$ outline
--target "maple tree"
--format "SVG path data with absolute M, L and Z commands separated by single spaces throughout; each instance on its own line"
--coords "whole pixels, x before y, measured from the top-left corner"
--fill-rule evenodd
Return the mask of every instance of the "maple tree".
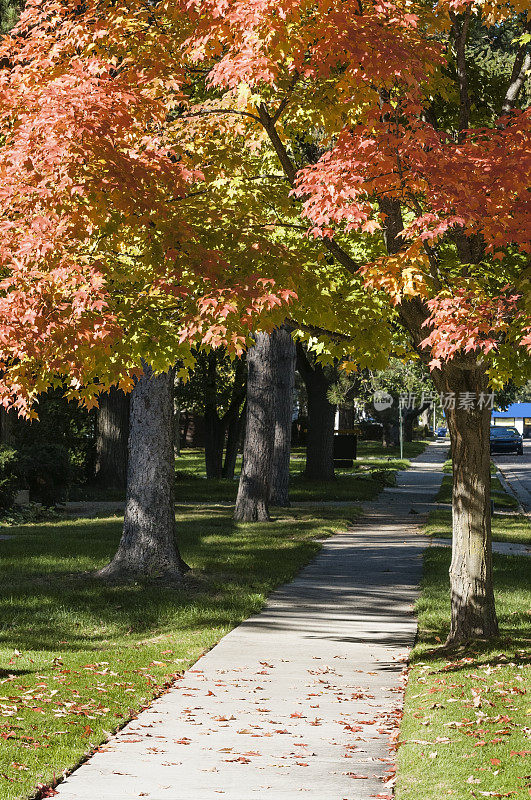
M 3 292 L 18 301 L 4 310 L 4 385 L 13 389 L 18 404 L 42 386 L 42 364 L 57 374 L 65 363 L 77 383 L 70 391 L 86 398 L 120 376 L 147 351 L 159 367 L 166 366 L 192 337 L 218 345 L 251 329 L 252 316 L 298 293 L 297 322 L 348 331 L 358 362 L 378 361 L 390 341 L 390 327 L 402 327 L 419 357 L 431 366 L 438 391 L 485 395 L 491 382 L 524 378 L 529 372 L 530 324 L 528 256 L 529 110 L 517 109 L 528 67 L 525 4 L 445 0 L 428 9 L 420 3 L 301 0 L 187 0 L 150 5 L 97 2 L 30 3 L 2 54 L 11 67 L 2 76 L 2 121 L 9 132 L 1 156 L 4 214 L 1 262 L 8 273 Z M 497 633 L 490 560 L 488 408 L 448 410 L 454 462 L 454 544 L 451 641 Z M 504 95 L 490 100 L 491 113 L 477 114 L 470 97 L 468 35 L 475 24 L 503 26 L 508 17 L 517 29 L 517 44 Z M 273 275 L 284 291 L 272 297 L 256 280 L 256 274 Z M 121 294 L 109 290 L 109 280 L 120 282 Z M 32 334 L 21 344 L 28 318 Z M 214 284 L 205 298 L 204 277 Z M 54 306 L 51 320 L 42 310 Z
M 419 357 L 430 367 L 438 391 L 475 398 L 474 407 L 447 409 L 454 464 L 454 555 L 451 569 L 452 621 L 449 641 L 497 633 L 491 570 L 489 427 L 490 410 L 486 401 L 490 385 L 529 375 L 530 320 L 529 307 L 529 111 L 516 108 L 528 67 L 525 6 L 463 2 L 440 3 L 430 11 L 420 4 L 376 3 L 366 8 L 356 3 L 283 2 L 280 14 L 266 1 L 259 3 L 192 2 L 187 6 L 201 32 L 187 40 L 192 63 L 200 63 L 207 76 L 205 85 L 218 94 L 193 110 L 193 115 L 214 115 L 218 126 L 223 114 L 239 116 L 248 131 L 247 146 L 259 147 L 266 141 L 300 205 L 300 218 L 309 220 L 308 230 L 351 276 L 362 276 L 364 288 L 388 299 L 389 319 L 403 327 Z M 501 25 L 508 16 L 521 25 L 519 46 L 507 78 L 505 95 L 491 99 L 492 116 L 474 113 L 467 77 L 467 35 L 473 21 Z M 354 247 L 361 237 L 374 243 L 374 258 L 360 258 Z M 446 65 L 455 66 L 455 86 L 445 73 Z
M 263 252 L 256 232 L 236 236 L 235 228 L 219 213 L 201 219 L 205 209 L 193 199 L 192 183 L 202 177 L 181 151 L 172 148 L 163 130 L 168 108 L 145 75 L 146 66 L 120 71 L 118 55 L 75 57 L 78 50 L 90 50 L 102 35 L 88 8 L 86 17 L 76 14 L 76 5 L 28 3 L 15 30 L 2 43 L 0 111 L 5 136 L 0 155 L 2 218 L 1 284 L 2 350 L 2 392 L 16 407 L 31 413 L 31 401 L 50 383 L 68 376 L 68 394 L 90 404 L 94 395 L 116 382 L 130 390 L 142 356 L 152 356 L 157 371 L 172 366 L 178 356 L 191 363 L 188 353 L 193 340 L 214 346 L 223 344 L 240 353 L 252 317 L 289 299 L 290 293 L 274 292 L 265 262 L 281 257 L 281 245 Z M 254 248 L 252 270 L 242 258 L 242 250 Z M 175 78 L 167 75 L 163 86 L 174 84 Z
M 130 462 L 124 535 L 116 557 L 102 575 L 113 578 L 120 574 L 176 578 L 182 567 L 174 541 L 173 498 L 173 449 L 161 426 L 172 400 L 166 386 L 177 358 L 186 367 L 193 363 L 192 345 L 225 346 L 231 353 L 241 353 L 253 320 L 266 310 L 273 312 L 294 294 L 275 285 L 265 264 L 287 259 L 281 243 L 262 247 L 259 234 L 251 229 L 242 233 L 234 223 L 204 205 L 192 186 L 202 174 L 164 134 L 168 110 L 166 92 L 179 101 L 175 75 L 167 75 L 159 92 L 144 61 L 130 69 L 103 47 L 96 53 L 101 36 L 97 12 L 106 13 L 105 4 L 82 12 L 74 5 L 28 3 L 19 22 L 1 44 L 0 111 L 4 134 L 0 155 L 2 245 L 0 249 L 0 389 L 4 404 L 33 417 L 36 398 L 49 386 L 65 386 L 66 396 L 92 406 L 97 395 L 115 384 L 127 391 L 133 388 L 137 441 L 152 449 L 152 462 L 139 446 Z M 252 249 L 252 264 L 242 257 Z

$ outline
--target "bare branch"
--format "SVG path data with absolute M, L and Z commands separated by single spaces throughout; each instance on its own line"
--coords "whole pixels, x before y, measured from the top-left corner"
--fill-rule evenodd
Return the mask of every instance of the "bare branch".
M 187 113 L 182 115 L 181 119 L 218 114 L 229 114 L 242 116 L 251 118 L 260 123 L 261 119 L 257 116 L 249 112 L 230 109 L 225 109 L 222 108 L 218 109 L 205 109 L 200 111 Z
M 266 106 L 262 103 L 259 107 L 259 118 L 269 138 L 284 171 L 291 185 L 295 184 L 294 183 L 296 172 L 296 168 L 291 160 L 275 126 L 275 122 L 269 113 Z
M 323 327 L 302 323 L 292 318 L 287 318 L 286 323 L 294 329 L 298 329 L 317 335 L 325 335 L 334 341 L 343 342 L 348 342 L 350 343 L 354 341 L 353 337 L 336 331 L 331 331 Z
M 471 105 L 469 92 L 466 57 L 465 51 L 468 31 L 471 15 L 470 6 L 463 16 L 462 24 L 460 24 L 460 16 L 450 11 L 450 18 L 452 22 L 452 30 L 454 37 L 456 49 L 457 71 L 459 83 L 459 93 L 460 97 L 458 131 L 459 129 L 459 140 L 462 140 L 464 131 L 469 127 Z
M 502 107 L 502 114 L 508 113 L 513 110 L 528 73 L 531 68 L 531 53 L 529 49 L 529 45 L 526 43 L 519 48 L 514 62 L 509 86 L 506 92 Z M 531 19 L 526 26 L 526 31 L 531 31 Z
M 295 72 L 288 88 L 285 96 L 281 102 L 277 110 L 273 115 L 271 119 L 273 124 L 274 124 L 278 121 L 288 104 L 294 89 L 299 79 L 299 75 L 298 72 Z
M 265 222 L 267 223 L 255 224 L 248 227 L 251 229 L 264 229 L 279 228 L 283 228 L 302 231 L 307 231 L 307 226 L 303 225 L 298 225 L 290 223 L 276 222 Z
M 267 109 L 266 105 L 262 103 L 259 108 L 260 120 L 269 138 L 289 182 L 293 186 L 295 182 L 295 178 L 297 170 L 288 153 L 276 129 L 275 124 Z M 342 264 L 349 272 L 353 274 L 357 273 L 361 265 L 356 261 L 332 239 L 326 238 L 322 238 L 322 246 L 330 252 L 338 262 Z

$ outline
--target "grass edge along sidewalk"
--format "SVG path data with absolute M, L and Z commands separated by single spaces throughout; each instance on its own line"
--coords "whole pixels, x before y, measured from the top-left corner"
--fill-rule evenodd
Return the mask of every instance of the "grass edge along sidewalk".
M 429 547 L 425 553 L 422 592 L 417 605 L 419 627 L 417 643 L 411 655 L 398 755 L 396 800 L 440 800 L 447 797 L 463 800 L 467 798 L 506 797 L 521 800 L 531 797 L 531 720 L 527 687 L 531 685 L 530 677 L 531 655 L 529 633 L 531 598 L 528 557 L 493 554 L 496 599 L 500 624 L 500 638 L 492 643 L 478 641 L 470 647 L 445 650 L 441 645 L 447 634 L 450 616 L 448 572 L 451 555 L 449 548 Z M 508 524 L 512 535 L 520 528 L 516 541 L 530 540 L 531 526 L 527 518 L 495 517 L 493 521 L 494 539 L 507 535 Z M 435 512 L 429 524 L 441 536 L 442 512 Z
M 236 525 L 228 509 L 186 509 L 176 517 L 184 557 L 193 569 L 183 589 L 130 586 L 104 586 L 91 575 L 112 556 L 120 536 L 121 522 L 118 518 L 51 522 L 3 529 L 12 537 L 1 542 L 0 742 L 0 795 L 3 800 L 18 800 L 35 794 L 39 785 L 49 785 L 66 770 L 70 770 L 132 717 L 235 626 L 262 607 L 268 594 L 278 585 L 290 580 L 320 549 L 319 540 L 345 528 L 361 512 L 353 506 L 334 513 L 329 508 L 280 512 L 271 524 Z

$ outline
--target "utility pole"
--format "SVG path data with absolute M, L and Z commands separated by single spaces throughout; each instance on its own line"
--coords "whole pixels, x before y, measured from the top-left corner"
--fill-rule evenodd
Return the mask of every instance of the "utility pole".
M 400 446 L 400 459 L 403 460 L 403 446 L 404 442 L 403 431 L 403 415 L 402 411 L 403 407 L 403 402 L 401 398 L 399 401 L 399 424 Z

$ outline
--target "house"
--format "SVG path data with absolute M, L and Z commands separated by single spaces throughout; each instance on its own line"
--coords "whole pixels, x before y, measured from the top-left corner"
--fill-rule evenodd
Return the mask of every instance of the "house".
M 492 425 L 497 426 L 508 426 L 515 427 L 525 438 L 531 438 L 531 402 L 523 402 L 509 405 L 506 411 L 492 411 Z

